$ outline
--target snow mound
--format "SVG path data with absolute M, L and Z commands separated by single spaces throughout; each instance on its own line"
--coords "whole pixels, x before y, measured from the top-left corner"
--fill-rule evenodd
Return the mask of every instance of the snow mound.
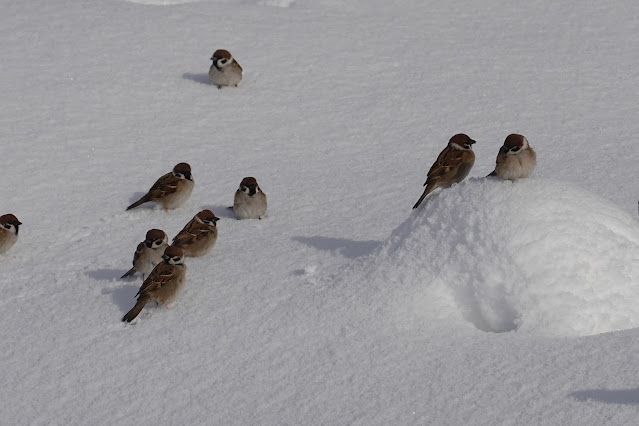
M 486 178 L 469 180 L 434 194 L 402 224 L 393 231 L 391 236 L 372 257 L 372 262 L 387 284 L 415 291 L 415 300 L 425 301 L 420 308 L 441 316 L 442 310 L 451 309 L 482 331 L 500 332 L 516 330 L 546 335 L 588 335 L 629 328 L 639 327 L 639 223 L 630 215 L 606 200 L 567 183 L 537 178 L 514 182 Z

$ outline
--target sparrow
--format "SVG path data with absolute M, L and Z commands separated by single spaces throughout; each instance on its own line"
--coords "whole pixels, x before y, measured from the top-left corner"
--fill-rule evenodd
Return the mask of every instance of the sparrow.
M 262 191 L 254 177 L 245 177 L 241 182 L 239 187 L 235 193 L 234 199 L 233 210 L 238 219 L 262 219 L 262 216 L 266 213 L 267 207 L 267 202 L 266 195 Z
M 194 180 L 191 171 L 190 165 L 186 163 L 180 163 L 175 166 L 171 172 L 159 178 L 145 195 L 140 199 L 125 209 L 130 210 L 144 203 L 151 201 L 159 204 L 166 210 L 180 207 L 183 203 L 187 201 L 191 194 L 194 186 Z
M 168 237 L 164 231 L 157 229 L 151 229 L 146 234 L 145 240 L 138 245 L 133 258 L 133 267 L 120 278 L 130 277 L 137 272 L 142 273 L 143 280 L 151 272 L 156 265 L 162 261 L 162 256 L 165 250 L 168 246 Z
M 195 215 L 173 239 L 172 245 L 183 250 L 184 254 L 191 257 L 198 257 L 207 254 L 215 245 L 218 234 L 216 223 L 219 219 L 209 210 L 203 210 Z
M 447 146 L 439 155 L 436 161 L 430 169 L 427 175 L 427 179 L 423 186 L 427 186 L 422 195 L 413 207 L 414 210 L 418 207 L 427 195 L 437 188 L 446 188 L 451 186 L 452 184 L 460 182 L 467 176 L 475 161 L 475 155 L 472 149 L 472 145 L 476 142 L 464 134 L 457 134 L 450 139 Z
M 527 140 L 524 136 L 517 134 L 510 134 L 506 139 L 499 151 L 496 160 L 496 166 L 493 172 L 487 176 L 497 176 L 505 180 L 515 180 L 528 177 L 533 171 L 536 165 L 536 153 L 529 145 Z
M 0 216 L 0 253 L 3 253 L 10 249 L 17 241 L 18 238 L 19 226 L 23 224 L 12 214 L 7 214 Z
M 125 322 L 131 322 L 137 317 L 147 303 L 153 301 L 168 308 L 167 304 L 176 298 L 181 291 L 185 284 L 186 265 L 183 262 L 184 255 L 181 249 L 173 246 L 169 246 L 165 250 L 162 256 L 162 262 L 156 266 L 145 280 L 136 295 L 138 300 L 135 305 L 121 320 Z
M 221 49 L 215 51 L 211 59 L 213 62 L 209 70 L 209 75 L 212 82 L 220 89 L 224 86 L 232 86 L 237 87 L 242 78 L 242 68 L 238 62 L 234 59 L 229 51 Z

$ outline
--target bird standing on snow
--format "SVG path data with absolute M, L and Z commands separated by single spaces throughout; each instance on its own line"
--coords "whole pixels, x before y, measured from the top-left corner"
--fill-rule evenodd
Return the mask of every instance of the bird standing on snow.
M 156 266 L 144 282 L 136 295 L 138 298 L 135 305 L 121 320 L 125 322 L 131 322 L 138 316 L 146 304 L 153 301 L 168 308 L 167 304 L 173 300 L 178 296 L 185 284 L 186 265 L 184 265 L 183 260 L 184 256 L 182 250 L 174 246 L 170 246 L 166 248 L 162 257 L 163 261 Z
M 235 193 L 234 199 L 233 210 L 238 219 L 262 219 L 267 209 L 267 201 L 266 196 L 262 191 L 254 177 L 245 177 L 241 182 L 239 187 Z
M 145 240 L 138 245 L 133 258 L 133 267 L 120 278 L 128 277 L 138 272 L 142 273 L 143 281 L 146 277 L 154 268 L 158 264 L 162 261 L 162 257 L 165 250 L 168 246 L 168 237 L 164 231 L 157 229 L 151 229 L 146 234 Z
M 462 181 L 468 174 L 474 164 L 475 156 L 471 146 L 476 142 L 464 134 L 457 134 L 450 139 L 448 145 L 439 155 L 436 161 L 430 169 L 427 175 L 427 179 L 424 185 L 426 187 L 421 197 L 413 207 L 414 210 L 418 207 L 427 195 L 437 188 L 445 188 Z
M 215 51 L 211 59 L 213 62 L 209 70 L 209 75 L 211 80 L 220 90 L 222 86 L 232 86 L 237 87 L 242 78 L 242 68 L 238 62 L 233 58 L 229 51 L 221 49 Z
M 487 176 L 496 176 L 506 180 L 515 180 L 528 177 L 533 171 L 536 165 L 536 153 L 529 145 L 527 140 L 524 136 L 517 134 L 510 134 L 506 139 L 497 156 L 495 170 Z
M 209 210 L 203 210 L 194 216 L 185 226 L 173 239 L 173 245 L 183 250 L 186 256 L 197 257 L 207 254 L 212 249 L 216 242 L 218 234 L 216 223 L 219 219 Z
M 126 210 L 130 210 L 144 203 L 151 201 L 158 203 L 166 210 L 180 207 L 183 203 L 187 201 L 191 194 L 194 186 L 194 182 L 190 165 L 186 163 L 178 163 L 171 172 L 159 178 L 144 196 L 139 200 L 129 206 Z
M 0 253 L 4 253 L 8 250 L 17 242 L 19 230 L 19 227 L 22 223 L 12 214 L 7 214 L 0 216 Z

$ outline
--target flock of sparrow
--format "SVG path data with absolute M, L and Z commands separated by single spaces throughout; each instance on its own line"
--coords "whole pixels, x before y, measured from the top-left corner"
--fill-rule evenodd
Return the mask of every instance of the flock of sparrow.
M 220 219 L 209 210 L 203 210 L 195 215 L 173 239 L 170 246 L 166 232 L 158 229 L 149 229 L 144 240 L 138 245 L 133 258 L 133 267 L 121 277 L 129 277 L 140 271 L 144 281 L 136 295 L 137 301 L 134 307 L 122 317 L 122 321 L 132 322 L 150 301 L 165 307 L 178 296 L 185 284 L 186 267 L 184 263 L 184 256 L 198 257 L 209 253 L 215 244 L 218 234 L 216 222 Z M 412 209 L 418 208 L 428 194 L 438 188 L 446 188 L 463 180 L 474 165 L 475 155 L 471 146 L 476 142 L 463 133 L 452 137 L 428 172 L 423 193 Z M 163 207 L 166 211 L 180 207 L 189 199 L 194 186 L 190 164 L 179 163 L 168 173 L 159 178 L 144 196 L 127 208 L 129 210 L 148 202 L 153 202 Z M 506 180 L 515 180 L 528 177 L 536 166 L 536 155 L 524 135 L 510 134 L 497 154 L 495 170 L 487 176 L 494 176 Z M 232 208 L 238 219 L 260 219 L 265 215 L 267 207 L 266 195 L 262 191 L 254 177 L 245 177 L 236 191 Z M 209 71 L 210 81 L 220 89 L 225 86 L 237 86 L 242 78 L 242 68 L 227 50 L 217 50 L 211 58 L 213 62 Z M 20 223 L 14 214 L 0 215 L 0 253 L 7 251 L 17 242 Z

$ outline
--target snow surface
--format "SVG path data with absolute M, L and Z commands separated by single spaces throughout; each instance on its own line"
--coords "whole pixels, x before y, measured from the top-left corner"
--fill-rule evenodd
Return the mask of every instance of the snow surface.
M 118 1 L 32 0 L 6 3 L 0 16 L 3 60 L 0 76 L 3 173 L 0 213 L 14 213 L 23 223 L 17 245 L 1 256 L 0 415 L 3 424 L 635 424 L 639 408 L 639 227 L 637 219 L 638 150 L 634 148 L 639 80 L 639 3 L 625 0 L 611 4 L 580 2 L 433 1 L 327 0 Z M 119 318 L 132 307 L 141 279 L 119 281 L 148 228 L 162 228 L 172 237 L 198 211 L 206 207 L 220 217 L 218 242 L 209 257 L 188 260 L 187 288 L 171 310 L 147 307 L 136 324 L 123 324 Z M 475 138 L 476 164 L 465 182 L 430 196 L 424 207 L 411 212 L 430 165 L 452 135 L 462 131 Z M 181 160 L 191 164 L 197 186 L 185 206 L 169 213 L 148 205 L 126 213 L 124 209 Z M 515 183 L 486 179 L 505 136 L 514 132 L 524 134 L 539 154 L 534 177 Z M 254 175 L 270 201 L 266 219 L 237 222 L 228 209 L 239 181 Z M 245 69 L 239 88 L 218 90 L 208 81 L 209 56 L 217 48 L 229 49 Z

